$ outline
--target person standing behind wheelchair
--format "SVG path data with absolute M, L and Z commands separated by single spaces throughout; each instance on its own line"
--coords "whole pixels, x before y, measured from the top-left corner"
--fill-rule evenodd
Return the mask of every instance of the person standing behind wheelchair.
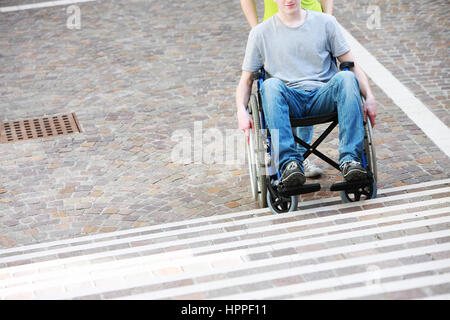
M 333 0 L 302 0 L 301 4 L 301 8 L 313 11 L 322 12 L 332 15 L 333 9 Z M 258 24 L 258 20 L 255 3 L 255 0 L 240 0 L 242 9 L 248 22 L 252 28 Z M 318 177 L 324 172 L 322 170 L 307 159 L 303 160 L 303 166 L 305 171 L 305 175 L 307 178 Z M 311 144 L 313 136 L 313 126 L 309 126 L 305 127 L 298 127 L 294 128 L 296 135 L 309 144 Z M 263 21 L 268 19 L 278 12 L 278 5 L 272 0 L 264 0 L 264 4 L 265 8 Z M 307 151 L 302 145 L 296 144 L 297 150 L 303 154 Z
M 242 74 L 236 92 L 237 115 L 240 128 L 248 135 L 253 126 L 252 120 L 246 109 L 250 96 L 252 84 L 252 73 L 263 67 L 273 77 L 263 82 L 261 89 L 263 111 L 270 131 L 278 129 L 279 141 L 273 141 L 274 149 L 280 151 L 277 165 L 281 173 L 280 182 L 287 186 L 303 185 L 305 181 L 302 153 L 296 148 L 289 117 L 299 118 L 337 112 L 339 123 L 339 164 L 344 180 L 349 182 L 366 179 L 367 171 L 361 166 L 364 138 L 363 117 L 369 116 L 373 127 L 375 123 L 376 111 L 376 102 L 366 76 L 355 60 L 335 18 L 330 15 L 307 10 L 301 8 L 301 0 L 275 0 L 279 9 L 278 13 L 251 29 L 249 36 L 242 68 Z M 349 71 L 338 72 L 337 67 L 334 61 L 336 57 L 340 62 L 353 61 L 355 66 Z M 364 97 L 364 116 L 361 111 L 361 93 Z

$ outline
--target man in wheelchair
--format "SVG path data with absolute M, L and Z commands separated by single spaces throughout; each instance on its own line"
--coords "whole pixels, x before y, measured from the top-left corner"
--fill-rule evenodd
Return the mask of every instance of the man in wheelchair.
M 373 127 L 375 123 L 376 111 L 376 102 L 369 85 L 367 78 L 355 60 L 335 18 L 329 15 L 302 9 L 300 0 L 275 0 L 279 8 L 279 12 L 271 18 L 254 27 L 249 34 L 240 81 L 236 91 L 236 99 L 239 128 L 245 131 L 248 140 L 249 130 L 253 130 L 253 121 L 246 109 L 250 97 L 253 79 L 252 74 L 263 68 L 269 76 L 262 84 L 260 90 L 264 115 L 270 132 L 278 129 L 278 141 L 272 140 L 274 149 L 279 151 L 277 166 L 281 173 L 280 182 L 286 186 L 303 185 L 306 180 L 302 164 L 304 156 L 297 151 L 289 119 L 323 115 L 337 111 L 339 124 L 339 159 L 338 163 L 345 181 L 350 182 L 361 180 L 366 177 L 366 169 L 361 165 L 364 135 L 363 118 L 369 117 Z M 338 72 L 335 57 L 339 62 L 354 61 L 354 66 L 348 71 Z M 365 98 L 362 113 L 361 104 L 361 95 Z

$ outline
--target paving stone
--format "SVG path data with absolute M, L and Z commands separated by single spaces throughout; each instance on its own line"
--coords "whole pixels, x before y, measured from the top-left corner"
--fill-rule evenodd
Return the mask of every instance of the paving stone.
M 235 294 L 241 292 L 238 287 L 229 287 L 220 289 L 212 290 L 211 290 L 203 294 L 205 294 L 206 295 L 207 299 L 220 298 L 218 297 L 225 296 Z
M 337 255 L 333 255 L 324 257 L 320 257 L 316 258 L 319 263 L 323 263 L 335 261 L 342 260 L 346 258 L 344 256 L 340 254 L 335 254 Z
M 445 243 L 450 242 L 450 237 L 441 237 L 443 238 L 439 238 L 435 240 L 437 244 L 438 243 Z
M 442 251 L 444 252 L 440 252 L 432 253 L 430 254 L 433 260 L 444 259 L 448 259 L 450 256 L 450 251 Z
M 299 276 L 290 276 L 288 277 L 280 278 L 272 280 L 272 284 L 277 287 L 280 286 L 292 285 L 295 284 L 303 282 L 302 278 Z
M 450 291 L 450 284 L 446 283 L 448 284 L 443 284 L 439 285 L 431 286 L 429 288 L 431 291 L 433 295 L 448 294 Z
M 244 292 L 248 292 L 260 290 L 269 289 L 274 287 L 272 283 L 269 281 L 265 281 L 261 282 L 255 282 L 250 284 L 242 285 L 241 285 L 237 287 L 240 291 Z
M 417 299 L 422 298 L 427 296 L 425 292 L 421 289 L 414 289 L 410 290 L 400 291 L 394 292 L 390 292 L 386 294 L 387 298 L 392 300 Z
M 221 280 L 225 279 L 225 276 L 221 274 L 213 274 L 215 275 L 202 276 L 194 279 L 195 282 L 198 283 L 210 282 L 211 281 Z
M 423 262 L 431 261 L 432 259 L 432 257 L 428 254 L 425 254 L 421 255 L 404 258 L 400 258 L 399 260 L 405 265 L 418 263 Z
M 206 295 L 203 293 L 193 293 L 191 294 L 181 295 L 173 297 L 171 298 L 178 300 L 202 300 L 206 299 Z
M 362 297 L 354 298 L 349 299 L 351 300 L 387 300 L 387 296 L 384 294 L 378 294 L 376 295 L 371 295 Z
M 293 248 L 287 248 L 285 249 L 275 250 L 271 252 L 271 256 L 273 257 L 277 257 L 289 255 L 297 254 L 297 251 Z
M 381 253 L 385 253 L 395 251 L 400 251 L 406 249 L 406 246 L 403 244 L 399 244 L 401 245 L 396 245 L 381 247 L 377 248 L 376 250 Z
M 322 271 L 318 272 L 310 273 L 306 274 L 302 274 L 301 276 L 304 282 L 305 281 L 313 281 L 325 279 L 335 277 L 335 275 L 333 271 Z

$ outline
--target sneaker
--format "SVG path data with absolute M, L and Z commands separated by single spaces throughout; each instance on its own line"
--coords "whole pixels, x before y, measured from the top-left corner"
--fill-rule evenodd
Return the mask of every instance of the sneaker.
M 280 179 L 280 183 L 287 187 L 303 185 L 305 182 L 306 178 L 297 161 L 290 161 L 285 167 Z
M 307 159 L 303 161 L 303 165 L 305 170 L 305 174 L 306 178 L 318 177 L 319 176 L 323 173 L 323 170 L 318 167 L 311 162 Z
M 341 171 L 345 181 L 349 182 L 354 181 L 363 180 L 367 178 L 367 170 L 362 167 L 361 163 L 354 161 L 347 161 L 349 162 L 344 162 L 341 166 Z

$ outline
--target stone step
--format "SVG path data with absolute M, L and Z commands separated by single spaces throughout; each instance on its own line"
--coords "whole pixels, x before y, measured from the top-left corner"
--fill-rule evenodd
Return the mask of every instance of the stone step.
M 374 230 L 364 229 L 352 232 L 340 233 L 329 235 L 328 234 L 322 235 L 324 230 L 319 230 L 319 237 L 297 240 L 301 236 L 310 236 L 311 233 L 302 232 L 298 232 L 286 241 L 273 244 L 265 244 L 266 242 L 259 239 L 255 239 L 245 242 L 252 247 L 245 250 L 247 254 L 255 255 L 270 251 L 287 249 L 293 246 L 311 246 L 326 241 L 336 241 L 356 238 L 361 237 L 367 237 L 372 234 L 379 235 L 397 230 L 397 226 L 393 225 L 388 225 Z M 177 263 L 181 266 L 186 264 L 192 256 L 196 256 L 197 260 L 205 256 L 216 258 L 228 254 L 235 255 L 242 251 L 241 246 L 234 247 L 230 244 L 226 246 L 227 251 L 220 251 L 213 247 L 201 247 L 196 250 L 182 250 L 150 255 L 151 259 L 147 259 L 147 256 L 134 258 L 122 259 L 120 263 L 115 263 L 114 266 L 133 266 L 137 263 L 151 261 L 157 268 L 173 265 Z M 52 265 L 48 263 L 35 263 L 30 267 L 26 265 L 4 269 L 1 274 L 6 278 L 5 272 L 24 275 L 29 274 L 34 275 L 32 271 L 39 267 L 41 278 L 46 271 L 51 272 L 54 277 L 55 265 L 62 263 L 68 266 L 76 265 L 81 267 L 79 271 L 85 270 L 90 271 L 94 269 L 104 269 L 109 266 L 100 262 L 103 257 L 94 257 L 90 256 L 90 261 L 94 261 L 98 260 L 98 266 L 93 268 L 87 263 L 83 263 L 83 260 L 63 259 L 54 261 Z M 446 217 L 427 221 L 421 220 L 403 224 L 403 230 L 415 229 L 425 226 L 433 226 L 447 221 Z M 431 218 L 435 215 L 440 215 L 447 210 L 445 208 L 431 211 L 427 213 L 427 217 Z M 266 239 L 270 243 L 276 239 L 280 240 L 280 235 Z M 9 282 L 14 282 L 7 279 L 1 284 L 3 285 Z M 173 259 L 167 264 L 166 262 L 168 258 Z M 177 262 L 173 260 L 177 259 L 181 260 Z M 20 281 L 27 279 L 22 277 Z M 67 276 L 63 272 L 62 276 Z M 224 249 L 223 244 L 220 248 Z M 83 264 L 88 266 L 84 268 Z M 425 237 L 429 236 L 426 233 Z
M 395 187 L 383 189 L 379 189 L 377 192 L 377 198 L 384 198 L 390 196 L 409 193 L 422 191 L 429 190 L 446 186 L 450 186 L 450 179 L 445 179 L 443 180 L 431 181 L 418 184 Z M 299 210 L 311 208 L 333 204 L 338 204 L 342 202 L 340 197 L 323 197 L 323 198 L 312 200 L 307 200 L 304 202 L 299 202 L 298 206 Z
M 391 281 L 382 281 L 385 279 L 442 269 L 450 267 L 450 258 L 441 260 L 418 263 L 413 265 L 379 269 L 383 271 L 373 272 L 373 271 L 357 273 L 349 275 L 305 283 L 285 286 L 282 288 L 277 288 L 221 297 L 221 299 L 234 299 L 238 300 L 251 299 L 256 296 L 260 299 L 273 299 L 280 296 L 297 294 L 298 296 L 290 299 L 339 299 L 362 298 L 370 298 L 375 295 L 388 291 L 392 292 L 423 287 L 431 284 L 435 285 L 450 282 L 450 273 L 446 273 L 433 276 L 423 277 L 414 277 L 409 280 Z M 326 288 L 340 287 L 357 284 L 352 288 L 346 289 L 335 292 L 320 293 L 308 295 L 301 295 L 301 293 L 316 291 Z
M 2 260 L 2 257 L 11 257 L 15 255 L 19 256 L 23 259 L 28 256 L 26 254 L 32 252 L 28 257 L 37 257 L 39 251 L 46 252 L 40 256 L 90 249 L 108 245 L 119 245 L 128 242 L 132 243 L 135 239 L 144 240 L 161 237 L 163 233 L 164 237 L 175 236 L 181 233 L 185 233 L 187 228 L 192 233 L 214 228 L 225 228 L 237 225 L 236 221 L 240 221 L 240 224 L 251 222 L 251 219 L 256 219 L 260 222 L 263 221 L 280 219 L 285 217 L 284 215 L 278 216 L 272 215 L 268 209 L 255 210 L 197 219 L 146 227 L 95 235 L 57 241 L 40 243 L 32 245 L 0 250 L 0 265 L 6 261 L 13 261 L 9 259 Z M 362 202 L 335 205 L 334 200 L 327 199 L 318 201 L 314 200 L 305 202 L 303 207 L 309 207 L 310 211 L 303 208 L 293 215 L 304 215 L 305 217 L 309 214 L 331 214 L 332 209 L 338 214 L 347 210 L 360 210 L 376 206 L 382 206 L 394 201 L 417 201 L 423 199 L 428 198 L 449 192 L 447 188 L 440 188 L 423 191 L 424 186 L 432 187 L 439 186 L 435 181 L 434 184 L 426 183 L 415 186 L 408 186 L 390 189 L 384 194 L 394 194 L 397 196 L 388 196 Z M 441 185 L 446 185 L 450 184 L 450 179 L 442 181 Z M 400 193 L 405 191 L 410 193 Z M 327 208 L 326 213 L 324 208 Z M 52 248 L 57 250 L 52 251 Z
M 206 298 L 243 299 L 296 298 L 320 297 L 342 291 L 344 296 L 349 299 L 374 295 L 385 297 L 407 291 L 424 296 L 435 294 L 448 284 L 450 241 L 450 197 L 447 182 L 396 189 L 384 197 L 357 203 L 327 205 L 280 215 L 247 212 L 192 220 L 184 224 L 167 224 L 158 228 L 115 234 L 109 237 L 94 237 L 78 238 L 71 242 L 51 242 L 25 247 L 0 250 L 0 298 L 59 299 L 112 299 L 162 299 L 179 298 L 202 299 Z M 367 290 L 367 281 L 378 281 L 378 287 Z
M 251 286 L 257 283 L 256 290 L 246 293 L 220 296 L 214 299 L 228 300 L 279 299 L 286 299 L 288 295 L 298 294 L 304 292 L 310 293 L 318 290 L 356 284 L 357 288 L 345 289 L 334 292 L 320 294 L 300 295 L 296 299 L 345 299 L 369 296 L 378 293 L 384 293 L 387 287 L 389 291 L 396 291 L 414 288 L 419 288 L 423 286 L 450 283 L 450 273 L 446 273 L 422 278 L 414 278 L 407 281 L 385 282 L 381 285 L 372 284 L 366 285 L 374 279 L 374 271 L 355 273 L 350 275 L 338 277 L 331 277 L 327 279 L 304 282 L 295 285 L 277 286 L 264 290 L 257 290 L 259 286 L 270 286 L 270 282 L 289 277 L 297 277 L 303 274 L 313 274 L 318 272 L 315 266 L 308 266 L 262 273 L 236 278 L 204 283 L 199 285 L 187 286 L 157 291 L 151 291 L 141 294 L 134 294 L 119 298 L 124 300 L 129 299 L 137 300 L 146 299 L 167 299 L 177 296 L 226 288 L 246 285 Z M 450 267 L 450 259 L 446 259 L 405 266 L 381 269 L 381 275 L 376 277 L 377 282 L 383 279 L 439 270 Z M 340 267 L 333 262 L 320 266 L 329 269 Z M 352 267 L 374 262 L 370 260 L 356 262 Z M 401 256 L 402 252 L 397 252 Z M 280 277 L 280 272 L 284 273 Z
M 350 268 L 356 269 L 356 274 L 363 267 L 381 264 L 389 265 L 400 259 L 409 259 L 427 254 L 449 253 L 450 248 L 448 243 L 416 247 L 404 250 L 397 250 L 379 254 L 367 253 L 368 248 L 388 248 L 399 244 L 412 243 L 432 239 L 439 239 L 449 235 L 441 231 L 429 236 L 410 237 L 388 241 L 379 244 L 369 243 L 359 247 L 354 245 L 334 247 L 334 250 L 328 249 L 314 251 L 304 255 L 292 254 L 281 257 L 271 257 L 257 261 L 251 261 L 243 262 L 237 259 L 239 252 L 235 257 L 226 254 L 218 257 L 209 257 L 214 260 L 197 261 L 193 258 L 190 269 L 197 268 L 197 272 L 186 268 L 183 273 L 175 273 L 176 263 L 169 268 L 153 269 L 151 260 L 145 265 L 126 270 L 118 270 L 107 273 L 103 271 L 91 272 L 89 277 L 72 272 L 75 278 L 68 279 L 61 283 L 61 279 L 49 279 L 19 288 L 15 287 L 17 291 L 34 290 L 42 295 L 46 289 L 52 289 L 56 286 L 63 287 L 67 292 L 62 291 L 41 296 L 45 298 L 76 298 L 81 296 L 94 295 L 105 298 L 117 296 L 122 297 L 128 293 L 143 291 L 149 291 L 144 295 L 131 297 L 135 299 L 141 298 L 150 299 L 169 298 L 191 294 L 200 293 L 206 296 L 212 292 L 217 294 L 217 290 L 239 287 L 256 285 L 256 289 L 263 283 L 273 283 L 287 278 L 298 277 L 305 274 L 310 276 L 313 281 L 316 274 L 329 271 L 348 273 Z M 347 258 L 323 262 L 317 259 L 322 258 L 333 257 L 337 254 L 348 254 Z M 80 283 L 86 284 L 82 292 L 70 292 Z M 441 260 L 436 260 L 436 268 L 441 269 L 448 266 L 444 264 L 440 264 Z M 427 266 L 422 269 L 416 268 L 414 272 L 434 270 Z M 7 289 L 10 294 L 14 287 Z M 213 268 L 205 270 L 211 264 Z M 384 267 L 382 273 L 384 279 L 385 272 Z M 229 260 L 226 265 L 223 260 Z M 255 292 L 258 299 L 259 292 Z M 309 263 L 317 260 L 317 263 Z
M 357 211 L 348 213 L 340 213 L 339 208 L 335 214 L 330 214 L 330 208 L 336 209 L 342 206 L 348 209 L 348 205 L 339 205 L 328 208 L 326 217 L 315 216 L 319 209 L 311 209 L 288 215 L 272 215 L 222 223 L 171 231 L 155 233 L 127 238 L 117 239 L 106 242 L 98 242 L 67 247 L 42 250 L 35 252 L 11 255 L 0 258 L 0 265 L 7 266 L 12 266 L 16 264 L 22 264 L 80 255 L 92 257 L 98 256 L 98 252 L 108 251 L 107 255 L 120 255 L 134 253 L 146 250 L 178 250 L 183 248 L 187 249 L 201 245 L 211 245 L 220 243 L 227 239 L 232 240 L 234 244 L 245 244 L 245 240 L 241 239 L 253 235 L 272 233 L 277 230 L 289 237 L 291 232 L 285 230 L 292 230 L 316 223 L 323 223 L 333 224 L 334 220 L 341 221 L 348 219 L 355 219 L 388 211 L 411 210 L 419 210 L 423 207 L 436 206 L 448 206 L 449 197 L 432 200 L 413 202 L 397 205 Z M 427 194 L 447 194 L 450 188 L 444 188 L 427 192 Z M 359 225 L 371 224 L 371 222 L 360 221 Z M 398 196 L 391 196 L 389 200 L 396 200 Z M 352 209 L 356 208 L 355 204 L 350 204 Z M 331 228 L 338 229 L 339 225 Z M 100 254 L 104 256 L 105 252 Z M 308 213 L 309 217 L 305 218 Z

